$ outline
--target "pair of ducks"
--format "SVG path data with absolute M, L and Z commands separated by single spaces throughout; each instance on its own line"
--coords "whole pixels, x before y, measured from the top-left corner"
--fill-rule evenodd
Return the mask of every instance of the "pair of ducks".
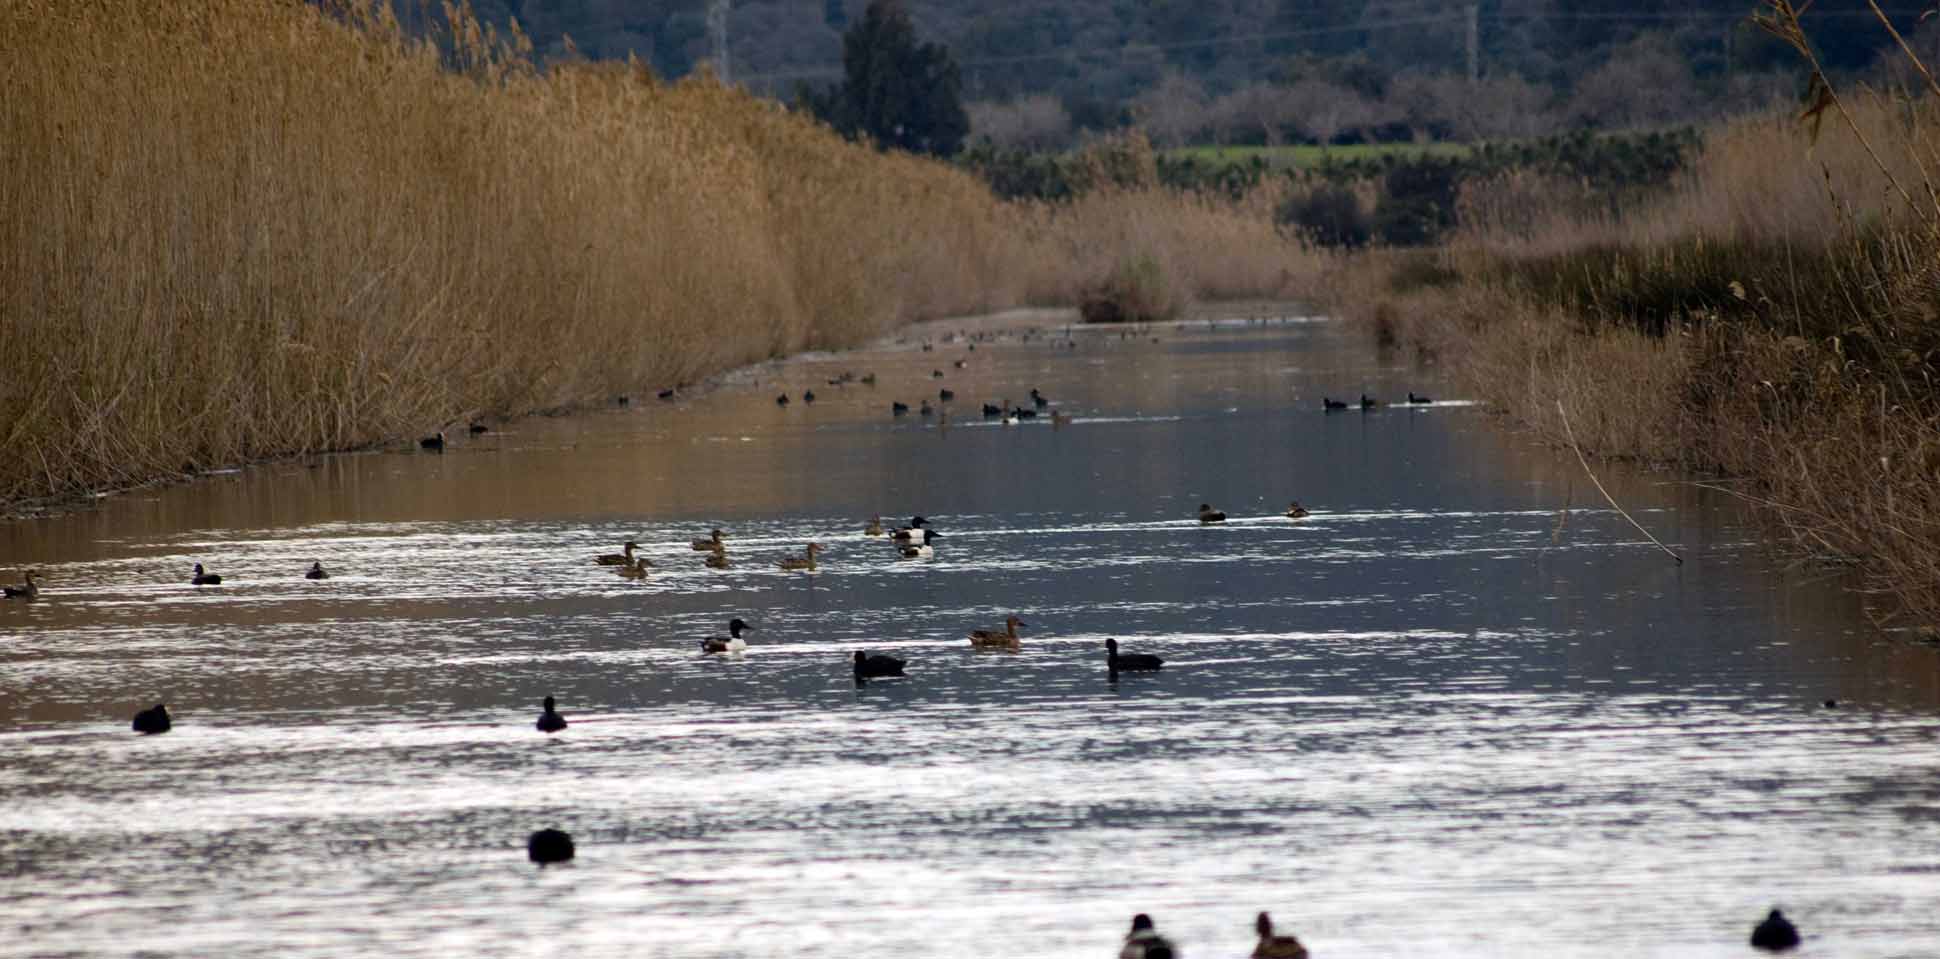
M 944 537 L 925 527 L 928 521 L 923 516 L 914 516 L 909 526 L 897 529 L 891 535 L 891 539 L 902 557 L 908 559 L 929 558 L 934 556 L 932 542 Z M 864 535 L 871 537 L 885 536 L 885 530 L 878 514 L 865 526 Z
M 1222 523 L 1228 518 L 1225 512 L 1213 509 L 1210 504 L 1202 503 L 1198 509 L 1198 521 L 1206 525 Z M 1311 512 L 1296 500 L 1291 502 L 1289 507 L 1284 514 L 1288 518 L 1296 519 L 1307 518 Z
M 623 543 L 623 552 L 596 556 L 594 561 L 596 565 L 618 567 L 616 573 L 623 578 L 634 579 L 644 578 L 653 564 L 647 558 L 634 555 L 640 544 L 630 539 Z
M 1125 939 L 1119 955 L 1121 959 L 1173 959 L 1178 954 L 1171 942 L 1156 932 L 1150 915 L 1140 913 L 1133 918 L 1130 932 Z M 1269 914 L 1263 911 L 1257 916 L 1255 928 L 1260 938 L 1251 955 L 1253 959 L 1308 959 L 1309 952 L 1295 937 L 1287 935 L 1275 935 Z

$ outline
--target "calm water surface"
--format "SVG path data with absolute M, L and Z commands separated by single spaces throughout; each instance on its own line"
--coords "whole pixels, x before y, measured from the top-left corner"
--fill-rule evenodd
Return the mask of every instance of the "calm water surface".
M 1811 956 L 1940 956 L 1940 674 L 1932 651 L 1876 636 L 1837 579 L 1769 557 L 1731 501 L 1661 476 L 1612 476 L 1612 491 L 1688 561 L 1676 567 L 1598 501 L 1571 461 L 1529 447 L 1465 404 L 1321 414 L 1320 397 L 1442 388 L 1330 323 L 1292 320 L 1167 328 L 986 342 L 903 343 L 743 372 L 718 392 L 569 419 L 524 421 L 433 455 L 407 451 L 324 458 L 116 497 L 86 515 L 0 526 L 0 567 L 45 570 L 43 599 L 0 608 L 0 954 L 84 956 L 1107 956 L 1134 911 L 1149 911 L 1190 957 L 1245 955 L 1254 912 L 1267 908 L 1321 957 L 1739 956 L 1754 919 L 1776 903 L 1800 920 Z M 934 560 L 907 562 L 860 531 L 872 513 L 929 516 L 944 535 Z M 1038 387 L 1076 422 L 986 423 L 977 406 Z M 577 862 L 540 872 L 524 861 L 525 834 L 548 824 L 577 837 Z M 962 637 L 1016 612 L 1030 624 L 1021 654 L 974 653 Z M 847 661 L 859 647 L 909 658 L 909 678 L 855 687 Z M 1107 682 L 1104 638 L 1168 659 L 1164 672 Z M 696 645 L 738 615 L 758 628 L 745 660 L 700 657 Z M 589 562 L 632 536 L 657 566 L 639 583 Z M 887 411 L 944 387 L 958 393 L 949 426 Z M 708 570 L 686 542 L 718 525 L 729 532 L 732 569 Z M 132 735 L 129 715 L 167 700 L 178 728 L 161 738 Z M 774 562 L 812 539 L 827 547 L 818 574 L 784 573 Z M 548 693 L 574 724 L 552 739 L 530 725 Z M 219 589 L 186 585 L 198 560 L 229 578 Z M 1201 500 L 1233 514 L 1223 528 L 1192 521 Z M 841 370 L 876 373 L 877 386 L 825 384 Z M 1298 524 L 1279 515 L 1296 496 L 1316 512 Z M 299 578 L 312 559 L 336 573 L 322 584 Z

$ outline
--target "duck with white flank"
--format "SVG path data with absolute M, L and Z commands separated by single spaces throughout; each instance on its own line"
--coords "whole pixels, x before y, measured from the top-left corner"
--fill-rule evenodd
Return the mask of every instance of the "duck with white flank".
M 150 735 L 168 732 L 172 727 L 172 719 L 167 710 L 165 704 L 158 704 L 152 708 L 135 713 L 131 726 L 133 731 L 146 735 Z
M 536 722 L 536 727 L 539 731 L 549 734 L 564 730 L 568 725 L 566 719 L 556 711 L 556 702 L 553 696 L 547 695 L 542 702 L 542 713 Z
M 624 543 L 622 553 L 598 555 L 595 559 L 596 565 L 609 566 L 631 565 L 634 560 L 634 551 L 640 546 L 637 542 L 629 540 Z
M 927 520 L 920 515 L 913 517 L 910 526 L 898 528 L 893 534 L 893 538 L 898 541 L 910 541 L 917 538 L 917 534 L 927 524 Z
M 922 532 L 922 538 L 920 542 L 913 540 L 901 541 L 898 547 L 901 557 L 907 559 L 931 558 L 935 555 L 931 543 L 944 537 L 931 530 L 925 528 Z
M 862 686 L 868 678 L 905 677 L 906 660 L 884 655 L 870 655 L 862 651 L 857 651 L 854 655 L 854 677 L 858 687 Z
M 194 574 L 191 581 L 192 585 L 200 586 L 207 585 L 218 585 L 222 583 L 222 577 L 217 574 L 206 572 L 202 564 L 198 563 L 194 565 Z
M 304 574 L 306 579 L 311 580 L 321 580 L 329 578 L 329 574 L 324 569 L 319 562 L 313 562 L 312 567 Z
M 1006 628 L 1002 631 L 978 629 L 969 634 L 971 645 L 979 649 L 1006 649 L 1014 652 L 1021 648 L 1021 642 L 1017 631 L 1019 627 L 1029 626 L 1016 616 L 1012 615 L 1006 618 Z
M 1153 920 L 1146 914 L 1140 913 L 1133 918 L 1130 932 L 1127 936 L 1119 954 L 1119 959 L 1175 959 L 1175 952 L 1171 943 L 1155 931 Z
M 1256 920 L 1256 930 L 1259 936 L 1259 941 L 1251 955 L 1253 959 L 1308 959 L 1309 953 L 1296 937 L 1274 934 L 1271 920 L 1267 912 L 1261 911 Z
M 1364 393 L 1360 395 L 1359 405 L 1362 410 L 1374 409 L 1380 405 L 1380 401 Z
M 701 641 L 701 650 L 704 655 L 719 654 L 741 655 L 747 649 L 747 642 L 740 637 L 743 632 L 753 630 L 741 618 L 734 618 L 728 623 L 729 637 L 710 637 Z
M 1296 500 L 1292 501 L 1285 515 L 1289 518 L 1294 519 L 1307 518 L 1311 512 Z
M 1417 395 L 1413 391 L 1409 391 L 1407 395 L 1408 403 L 1418 405 L 1431 404 L 1434 402 L 1431 397 L 1424 395 Z
M 872 537 L 879 537 L 885 535 L 885 531 L 881 521 L 880 515 L 874 515 L 865 528 L 864 535 Z
M 1123 671 L 1156 671 L 1162 668 L 1164 660 L 1156 655 L 1146 654 L 1127 654 L 1121 655 L 1118 651 L 1118 644 L 1115 638 L 1108 638 L 1106 644 L 1108 652 L 1108 672 L 1114 675 Z
M 790 557 L 782 560 L 777 564 L 782 570 L 816 572 L 816 556 L 822 549 L 821 544 L 811 542 L 805 546 L 805 555 L 801 557 Z
M 720 550 L 725 549 L 724 532 L 717 528 L 712 530 L 710 537 L 691 541 L 690 546 L 692 550 L 699 551 Z
M 1209 503 L 1201 503 L 1198 509 L 1198 520 L 1203 524 L 1214 524 L 1226 522 L 1227 516 L 1223 511 L 1214 510 Z
M 25 599 L 30 600 L 36 598 L 38 594 L 35 571 L 30 570 L 25 572 L 23 584 L 19 586 L 4 586 L 4 597 L 8 599 Z

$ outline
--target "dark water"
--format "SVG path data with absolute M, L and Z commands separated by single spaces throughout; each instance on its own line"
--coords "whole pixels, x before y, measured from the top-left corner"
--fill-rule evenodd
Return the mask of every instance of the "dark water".
M 1839 580 L 1768 556 L 1730 500 L 1658 475 L 1605 478 L 1634 514 L 1688 559 L 1678 568 L 1594 497 L 1573 461 L 1531 447 L 1463 404 L 1322 415 L 1319 397 L 1442 389 L 1325 322 L 1157 329 L 1160 341 L 1081 331 L 1075 351 L 1048 340 L 903 345 L 749 372 L 718 394 L 570 419 L 521 422 L 432 456 L 413 451 L 329 458 L 126 495 L 83 515 L 0 527 L 0 565 L 44 570 L 44 598 L 0 609 L 0 955 L 1110 956 L 1132 912 L 1149 911 L 1191 957 L 1245 955 L 1261 908 L 1321 956 L 1734 956 L 1772 904 L 1799 918 L 1811 956 L 1940 956 L 1940 679 L 1934 652 L 1876 636 Z M 861 527 L 922 512 L 944 535 L 933 560 L 903 561 Z M 1077 421 L 987 424 L 977 405 L 1039 386 Z M 523 837 L 548 824 L 574 833 L 579 860 L 541 873 L 524 862 Z M 973 653 L 963 635 L 1016 613 L 1029 623 L 1021 654 Z M 696 643 L 737 614 L 757 627 L 745 659 L 701 658 Z M 856 648 L 909 658 L 909 678 L 855 687 L 847 663 Z M 1107 682 L 1104 638 L 1167 658 L 1165 671 Z M 657 566 L 638 583 L 589 562 L 631 536 Z M 732 569 L 709 570 L 685 543 L 717 525 L 729 532 Z M 955 388 L 948 429 L 887 409 Z M 179 726 L 162 738 L 129 733 L 132 712 L 165 699 Z M 826 547 L 816 576 L 780 571 L 774 562 L 813 539 Z M 530 726 L 547 693 L 574 724 L 554 739 Z M 186 585 L 196 561 L 230 578 L 218 589 Z M 878 386 L 825 384 L 843 369 L 878 374 Z M 1235 518 L 1204 529 L 1192 517 L 1203 500 Z M 1297 497 L 1315 512 L 1297 524 L 1279 515 Z M 322 584 L 299 578 L 313 559 L 336 573 Z

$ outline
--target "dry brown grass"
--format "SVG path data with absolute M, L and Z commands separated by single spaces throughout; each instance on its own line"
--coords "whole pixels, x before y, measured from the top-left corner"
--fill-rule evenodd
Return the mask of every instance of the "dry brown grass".
M 703 78 L 668 86 L 627 65 L 532 66 L 518 36 L 501 43 L 464 18 L 454 72 L 431 46 L 403 36 L 383 5 L 359 2 L 333 17 L 297 0 L 0 2 L 0 444 L 0 502 L 92 490 L 270 456 L 371 445 L 469 418 L 573 406 L 800 349 L 852 345 L 899 321 L 1034 300 L 1067 303 L 1101 265 L 1133 252 L 1157 256 L 1190 296 L 1271 295 L 1285 288 L 1301 252 L 1243 210 L 1140 189 L 1087 200 L 1063 210 L 1007 208 L 970 177 L 940 164 L 851 145 L 810 121 Z

